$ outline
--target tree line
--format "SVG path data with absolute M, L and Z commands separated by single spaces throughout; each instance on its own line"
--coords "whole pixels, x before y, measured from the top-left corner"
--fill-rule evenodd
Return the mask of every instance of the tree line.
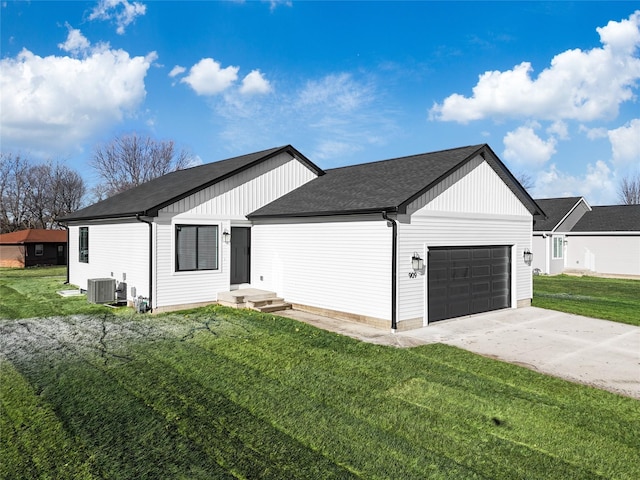
M 170 172 L 188 167 L 192 162 L 192 158 L 185 150 L 177 151 L 173 141 L 162 141 L 133 133 L 120 136 L 95 148 L 89 164 L 97 174 L 99 181 L 93 188 L 89 189 L 86 182 L 78 172 L 59 161 L 36 162 L 22 153 L 0 152 L 0 234 L 30 228 L 54 229 L 63 227 L 57 220 L 83 207 L 88 203 L 104 199 Z
M 58 219 L 79 209 L 87 203 L 104 199 L 171 172 L 189 167 L 193 162 L 192 156 L 183 150 L 178 151 L 173 141 L 162 141 L 134 133 L 119 136 L 106 143 L 96 146 L 89 164 L 100 178 L 98 184 L 89 190 L 85 181 L 78 172 L 59 162 L 49 161 L 37 163 L 18 153 L 0 152 L 0 234 L 30 228 L 61 228 Z M 618 188 L 619 204 L 640 204 L 640 173 L 621 178 Z M 534 186 L 532 179 L 528 174 L 520 174 L 517 178 L 527 190 Z

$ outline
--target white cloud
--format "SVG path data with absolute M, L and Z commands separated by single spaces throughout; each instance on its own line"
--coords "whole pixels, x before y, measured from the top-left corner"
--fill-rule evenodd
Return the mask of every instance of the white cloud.
M 529 126 L 522 126 L 513 131 L 507 133 L 503 140 L 505 147 L 503 154 L 505 159 L 520 165 L 538 167 L 546 163 L 556 151 L 555 148 L 557 142 L 554 137 L 550 137 L 546 141 L 540 138 L 533 129 L 540 126 L 535 123 Z
M 103 45 L 90 51 L 82 59 L 60 56 L 41 57 L 24 48 L 15 58 L 0 59 L 0 88 L 3 92 L 1 99 L 0 127 L 2 143 L 7 146 L 30 144 L 32 148 L 51 151 L 62 151 L 77 145 L 92 135 L 110 125 L 118 122 L 128 113 L 133 111 L 142 103 L 146 94 L 144 80 L 147 72 L 157 55 L 153 52 L 145 57 L 130 57 L 126 51 L 107 48 Z M 84 42 L 73 41 L 67 47 L 78 46 Z
M 616 117 L 620 104 L 633 98 L 633 89 L 640 78 L 640 58 L 634 56 L 635 49 L 640 45 L 640 11 L 636 11 L 626 20 L 609 22 L 607 26 L 597 29 L 603 47 L 585 51 L 578 49 L 568 50 L 557 55 L 552 59 L 551 64 L 534 79 L 531 75 L 533 69 L 530 63 L 525 61 L 506 71 L 491 71 L 481 74 L 470 98 L 456 93 L 449 96 L 440 104 L 435 104 L 430 111 L 430 119 L 463 123 L 488 117 L 503 118 L 535 118 L 552 120 L 569 119 L 584 121 Z
M 191 67 L 188 75 L 180 81 L 187 84 L 199 95 L 215 95 L 222 92 L 227 89 L 237 80 L 239 67 L 231 66 L 222 69 L 220 64 L 211 58 L 203 58 L 196 64 Z
M 616 195 L 616 188 L 612 172 L 605 162 L 599 160 L 593 165 L 588 163 L 586 172 L 582 175 L 573 175 L 560 171 L 555 164 L 551 165 L 548 170 L 539 172 L 532 190 L 534 198 L 549 198 L 567 196 L 584 196 L 591 205 L 603 205 L 615 203 Z
M 177 76 L 180 75 L 186 71 L 186 68 L 179 65 L 175 65 L 171 71 L 170 70 L 169 76 L 172 77 L 172 78 Z
M 281 5 L 283 6 L 292 7 L 292 1 L 290 0 L 264 0 L 262 1 L 267 1 L 270 5 L 270 11 L 274 11 L 277 7 Z
M 612 158 L 614 163 L 619 165 L 628 164 L 635 162 L 640 168 L 640 119 L 633 119 L 623 126 L 613 130 L 608 130 L 608 135 L 612 148 Z
M 100 0 L 97 6 L 94 8 L 89 16 L 89 20 L 114 20 L 117 26 L 116 32 L 121 35 L 125 33 L 125 28 L 135 21 L 136 17 L 141 16 L 146 14 L 146 5 L 139 2 L 130 2 L 127 0 Z
M 240 93 L 249 95 L 254 94 L 260 94 L 269 93 L 271 90 L 271 86 L 269 82 L 263 77 L 262 73 L 258 70 L 254 70 L 244 77 L 242 84 L 240 88 Z
M 606 138 L 608 135 L 606 128 L 589 128 L 583 125 L 580 125 L 579 130 L 587 135 L 587 139 L 594 140 L 601 138 Z
M 79 29 L 75 29 L 67 24 L 68 32 L 67 40 L 63 43 L 58 44 L 58 46 L 61 50 L 66 51 L 74 55 L 78 55 L 83 54 L 88 51 L 90 47 L 90 43 L 87 38 L 83 35 Z
M 355 81 L 351 75 L 346 73 L 328 75 L 317 81 L 309 81 L 301 91 L 298 96 L 297 104 L 299 108 L 319 108 L 328 112 L 332 110 L 344 113 L 357 109 L 369 102 L 369 97 L 371 93 L 371 87 L 365 83 Z
M 564 140 L 569 139 L 568 128 L 567 124 L 562 121 L 556 121 L 546 129 L 547 134 L 553 135 L 559 139 Z
M 356 78 L 351 74 L 337 73 L 306 82 L 301 89 L 289 91 L 284 87 L 272 95 L 262 96 L 239 95 L 237 91 L 231 90 L 216 98 L 211 104 L 220 123 L 220 136 L 231 151 L 245 151 L 269 144 L 298 142 L 299 148 L 304 148 L 308 155 L 318 161 L 325 161 L 324 167 L 344 163 L 344 158 L 373 145 L 378 146 L 384 145 L 389 138 L 399 138 L 402 134 L 395 123 L 396 112 L 390 111 L 381 99 L 373 81 L 369 79 Z

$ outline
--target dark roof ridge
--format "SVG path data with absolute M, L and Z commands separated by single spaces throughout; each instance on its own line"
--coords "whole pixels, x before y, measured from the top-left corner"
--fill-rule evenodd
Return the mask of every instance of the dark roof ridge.
M 542 200 L 560 200 L 579 199 L 584 198 L 583 196 L 577 195 L 576 196 L 560 197 L 552 197 L 538 198 L 534 199 L 537 201 Z
M 640 204 L 613 204 L 609 205 L 595 205 L 591 207 L 593 208 L 614 207 L 633 207 L 640 208 Z
M 434 151 L 420 153 L 385 159 L 378 160 L 370 162 L 364 162 L 356 164 L 348 165 L 326 169 L 325 172 L 327 172 L 356 167 L 366 165 L 373 165 L 401 160 L 409 159 L 417 157 L 421 157 L 426 155 L 439 154 L 451 151 L 465 149 L 475 147 L 479 150 L 488 145 L 486 144 L 477 144 L 451 148 Z

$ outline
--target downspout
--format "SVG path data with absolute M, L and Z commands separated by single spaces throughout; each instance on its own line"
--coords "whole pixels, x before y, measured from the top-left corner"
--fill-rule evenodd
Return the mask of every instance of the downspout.
M 146 223 L 149 227 L 149 256 L 148 260 L 149 266 L 148 282 L 149 286 L 149 301 L 148 306 L 151 311 L 153 308 L 152 298 L 153 286 L 153 229 L 152 222 L 141 218 L 140 214 L 136 214 L 136 220 L 140 222 Z
M 69 251 L 69 227 L 66 225 L 64 225 L 67 235 L 67 242 L 65 250 L 66 252 L 66 260 L 67 264 L 66 279 L 65 285 L 68 285 L 70 281 L 70 272 Z
M 387 221 L 387 225 L 392 227 L 392 251 L 391 274 L 391 329 L 395 332 L 397 328 L 397 250 L 398 246 L 397 237 L 398 228 L 397 221 L 388 217 L 387 212 L 383 210 L 382 214 L 382 218 Z

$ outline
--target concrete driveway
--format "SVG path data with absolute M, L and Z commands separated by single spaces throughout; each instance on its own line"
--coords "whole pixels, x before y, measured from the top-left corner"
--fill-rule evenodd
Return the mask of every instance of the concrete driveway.
M 327 329 L 373 343 L 405 347 L 434 343 L 442 343 L 459 347 L 469 351 L 526 367 L 546 374 L 581 383 L 640 399 L 640 327 L 532 307 L 508 309 L 438 322 L 426 327 L 405 332 L 392 333 L 361 325 L 297 311 L 281 312 L 277 313 Z

